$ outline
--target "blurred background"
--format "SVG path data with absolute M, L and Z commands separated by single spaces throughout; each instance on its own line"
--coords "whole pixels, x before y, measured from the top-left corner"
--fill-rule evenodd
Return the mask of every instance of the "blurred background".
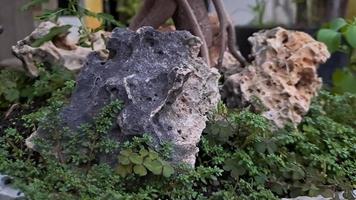
M 261 29 L 269 28 L 277 26 L 282 26 L 290 29 L 303 31 L 315 36 L 319 29 L 325 24 L 336 18 L 341 17 L 347 20 L 354 20 L 356 13 L 356 0 L 223 0 L 236 28 L 237 38 L 237 42 L 242 52 L 246 56 L 249 54 L 250 48 L 247 38 L 253 33 Z M 34 28 L 39 22 L 34 17 L 42 13 L 46 10 L 53 10 L 59 8 L 63 8 L 67 6 L 69 0 L 49 0 L 42 4 L 25 11 L 21 11 L 21 7 L 30 1 L 26 0 L 1 0 L 2 5 L 0 8 L 0 24 L 2 31 L 0 38 L 1 49 L 0 50 L 0 62 L 13 57 L 11 51 L 11 46 L 34 30 Z M 80 5 L 94 12 L 99 13 L 104 12 L 113 15 L 115 19 L 119 21 L 124 25 L 128 24 L 140 5 L 141 0 L 79 0 Z M 332 75 L 335 69 L 346 65 L 348 61 L 348 56 L 336 51 L 326 66 L 321 68 L 320 73 L 326 83 L 331 84 Z M 59 21 L 65 24 L 73 24 L 72 31 L 73 38 L 77 35 L 76 27 L 81 26 L 78 18 L 71 16 L 60 16 Z M 85 24 L 89 27 L 95 29 L 101 25 L 99 21 L 93 18 L 85 17 Z M 214 13 L 212 6 L 206 1 L 208 8 Z M 106 26 L 107 31 L 114 27 Z

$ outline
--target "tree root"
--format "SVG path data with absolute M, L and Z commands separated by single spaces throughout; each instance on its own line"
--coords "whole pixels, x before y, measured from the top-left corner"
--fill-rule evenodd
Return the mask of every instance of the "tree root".
M 193 32 L 193 34 L 199 37 L 202 41 L 201 51 L 201 55 L 205 60 L 210 67 L 210 64 L 209 53 L 206 41 L 200 26 L 198 21 L 196 17 L 187 0 L 175 0 L 179 3 L 177 4 L 182 7 L 186 12 L 188 18 L 191 24 Z
M 193 1 L 201 1 L 199 0 L 190 0 L 191 2 L 187 0 L 144 0 L 142 7 L 132 21 L 130 25 L 130 29 L 135 30 L 142 26 L 151 26 L 155 28 L 159 28 L 159 26 L 163 24 L 177 13 L 186 15 L 177 18 L 180 24 L 184 23 L 188 23 L 188 26 L 192 33 L 197 36 L 202 40 L 201 55 L 210 67 L 209 51 L 207 41 L 210 38 L 206 38 L 202 30 L 201 24 L 197 17 L 194 9 L 207 9 L 204 7 L 200 7 L 192 9 L 190 3 L 193 4 Z M 240 62 L 242 66 L 246 66 L 248 64 L 246 60 L 239 51 L 236 46 L 235 34 L 235 30 L 223 4 L 222 0 L 212 0 L 213 3 L 216 9 L 219 21 L 221 42 L 220 47 L 220 51 L 218 61 L 218 67 L 222 65 L 225 52 L 227 48 L 233 56 Z M 184 19 L 188 20 L 181 22 Z
M 236 34 L 234 28 L 230 19 L 221 0 L 212 0 L 213 3 L 217 13 L 219 21 L 221 42 L 220 47 L 221 47 L 219 56 L 218 61 L 218 66 L 221 66 L 223 61 L 225 51 L 227 46 L 231 54 L 240 62 L 242 66 L 246 66 L 247 62 L 245 58 L 244 58 L 236 47 L 236 40 L 235 38 Z

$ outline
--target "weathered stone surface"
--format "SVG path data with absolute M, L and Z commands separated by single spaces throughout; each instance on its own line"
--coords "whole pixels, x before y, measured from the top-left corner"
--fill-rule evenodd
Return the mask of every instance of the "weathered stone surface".
M 52 22 L 42 22 L 31 34 L 22 40 L 18 41 L 16 45 L 11 48 L 13 52 L 23 63 L 25 70 L 29 75 L 34 77 L 38 76 L 38 70 L 36 64 L 48 64 L 48 66 L 63 66 L 70 70 L 74 71 L 78 71 L 83 65 L 88 54 L 96 50 L 100 50 L 105 49 L 105 41 L 102 39 L 101 34 L 108 34 L 104 32 L 98 32 L 92 36 L 93 45 L 93 49 L 81 47 L 76 45 L 77 41 L 73 41 L 67 37 L 69 35 L 63 35 L 60 37 L 56 37 L 56 41 L 50 41 L 46 42 L 39 47 L 32 47 L 31 43 L 41 38 L 50 32 L 51 28 L 60 26 Z
M 332 198 L 331 197 L 327 198 L 329 197 L 324 197 L 321 195 L 319 195 L 315 197 L 302 196 L 294 198 L 283 198 L 280 200 L 331 200 L 333 199 L 346 200 L 345 197 L 343 197 L 344 192 L 338 192 L 334 193 L 334 194 Z M 353 190 L 351 194 L 352 195 L 351 199 L 356 199 L 356 190 Z
M 318 64 L 325 62 L 330 55 L 329 54 L 325 45 L 316 41 L 311 37 L 305 33 L 293 31 L 289 31 L 282 28 L 273 28 L 275 29 L 258 32 L 248 39 L 253 46 L 252 55 L 254 58 L 253 63 L 240 73 L 234 74 L 227 78 L 224 84 L 223 91 L 223 98 L 229 107 L 252 105 L 255 110 L 262 113 L 262 115 L 274 122 L 278 127 L 282 127 L 288 122 L 295 124 L 300 123 L 303 115 L 307 113 L 312 99 L 321 87 L 322 81 L 317 75 L 317 70 Z
M 154 139 L 153 148 L 157 147 L 164 142 L 171 142 L 173 146 L 172 163 L 184 162 L 194 166 L 197 149 L 196 145 L 199 141 L 207 119 L 206 114 L 215 108 L 220 98 L 218 88 L 218 81 L 219 75 L 216 69 L 209 68 L 198 55 L 201 43 L 198 38 L 185 31 L 162 33 L 145 26 L 136 32 L 124 29 L 115 29 L 108 43 L 110 55 L 108 60 L 104 60 L 96 53 L 90 54 L 87 61 L 78 78 L 76 88 L 72 96 L 70 105 L 63 110 L 61 114 L 64 125 L 75 131 L 81 124 L 90 122 L 99 111 L 112 100 L 119 99 L 124 102 L 124 108 L 117 118 L 117 123 L 110 134 L 114 140 L 121 142 L 133 136 L 146 134 L 150 134 Z
M 10 185 L 11 179 L 11 178 L 5 175 L 1 175 L 0 173 L 0 200 L 22 200 L 26 199 L 24 195 L 20 190 L 14 188 Z

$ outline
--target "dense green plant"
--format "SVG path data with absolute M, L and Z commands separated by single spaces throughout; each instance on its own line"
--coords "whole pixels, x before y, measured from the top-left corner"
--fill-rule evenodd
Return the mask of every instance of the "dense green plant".
M 66 81 L 74 79 L 74 74 L 71 72 L 63 68 L 55 66 L 47 70 L 41 66 L 39 69 L 39 76 L 36 78 L 30 78 L 23 72 L 14 71 L 5 69 L 0 71 L 0 80 L 2 84 L 0 86 L 0 108 L 6 108 L 15 103 L 25 103 L 30 101 L 36 98 L 50 96 L 52 92 L 59 88 L 63 87 Z
M 263 117 L 246 111 L 228 113 L 225 109 L 220 109 L 219 117 L 207 128 L 209 145 L 203 145 L 208 147 L 207 153 L 212 156 L 211 163 L 222 165 L 225 170 L 230 172 L 231 176 L 237 180 L 244 180 L 252 184 L 252 188 L 267 188 L 275 194 L 281 196 L 315 195 L 320 194 L 328 196 L 339 190 L 345 190 L 347 195 L 350 199 L 350 191 L 355 187 L 356 167 L 356 145 L 355 117 L 356 99 L 354 95 L 335 96 L 322 92 L 314 104 L 309 114 L 297 129 L 290 127 L 276 131 L 271 131 L 270 125 Z M 215 144 L 212 149 L 211 144 Z
M 144 135 L 143 138 L 134 137 L 132 141 L 124 143 L 124 146 L 120 152 L 118 157 L 119 163 L 117 167 L 117 171 L 121 176 L 125 177 L 129 174 L 134 173 L 140 176 L 146 176 L 150 172 L 155 175 L 162 175 L 165 177 L 170 177 L 174 173 L 174 169 L 168 162 L 164 161 L 156 151 L 146 145 L 152 143 L 152 138 L 147 135 Z
M 84 124 L 75 132 L 72 131 L 62 125 L 59 117 L 59 113 L 62 107 L 65 103 L 64 99 L 57 93 L 54 97 L 49 100 L 49 106 L 39 109 L 38 111 L 22 117 L 23 118 L 28 128 L 37 127 L 41 127 L 41 131 L 49 134 L 44 134 L 39 137 L 34 139 L 35 148 L 43 154 L 49 157 L 54 156 L 61 163 L 79 166 L 89 168 L 96 163 L 98 154 L 105 153 L 111 153 L 118 148 L 118 144 L 112 140 L 109 139 L 108 134 L 112 127 L 116 115 L 120 110 L 122 106 L 121 102 L 117 100 L 114 101 L 102 109 L 102 111 L 94 118 L 92 123 Z M 69 83 L 69 86 L 74 85 Z
M 337 18 L 329 23 L 324 28 L 320 29 L 317 35 L 318 40 L 326 44 L 330 53 L 341 52 L 347 54 L 349 61 L 348 65 L 342 70 L 338 69 L 333 76 L 334 91 L 338 93 L 351 92 L 356 94 L 356 88 L 354 87 L 356 83 L 356 19 L 348 21 L 341 18 Z
M 54 92 L 48 101 L 48 105 L 31 114 L 22 117 L 26 127 L 9 127 L 0 137 L 0 172 L 14 176 L 14 184 L 22 190 L 29 199 L 152 199 L 229 199 L 278 199 L 285 196 L 312 195 L 322 194 L 328 196 L 339 190 L 346 191 L 345 195 L 348 199 L 351 191 L 356 186 L 356 139 L 355 124 L 356 96 L 349 94 L 336 96 L 323 91 L 314 102 L 310 111 L 298 128 L 288 127 L 279 130 L 274 127 L 263 117 L 245 110 L 229 110 L 221 103 L 217 112 L 210 117 L 210 121 L 199 145 L 200 149 L 195 168 L 183 165 L 172 167 L 168 162 L 171 151 L 171 144 L 166 144 L 157 150 L 151 149 L 150 144 L 152 139 L 146 135 L 135 137 L 121 145 L 105 139 L 112 125 L 114 117 L 121 107 L 120 101 L 114 101 L 103 109 L 91 123 L 81 127 L 81 134 L 68 134 L 62 130 L 54 130 L 60 109 L 65 105 L 74 86 L 74 81 L 66 82 L 65 87 Z M 28 137 L 23 130 L 28 129 L 32 130 L 46 123 L 54 138 L 47 141 L 49 145 L 48 152 L 39 154 L 27 148 L 23 140 Z M 97 163 L 95 153 L 117 153 L 119 163 L 115 167 Z M 62 160 L 52 152 L 55 142 L 61 141 L 62 149 L 66 149 L 66 160 Z M 62 131 L 60 137 L 54 131 Z M 78 153 L 80 149 L 86 149 L 84 153 Z

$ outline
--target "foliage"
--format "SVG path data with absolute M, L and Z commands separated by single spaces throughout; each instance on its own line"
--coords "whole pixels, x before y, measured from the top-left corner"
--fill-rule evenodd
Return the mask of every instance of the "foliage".
M 50 100 L 49 106 L 41 109 L 38 112 L 32 113 L 23 117 L 28 127 L 41 127 L 41 131 L 49 134 L 45 134 L 34 138 L 32 142 L 36 145 L 34 147 L 44 155 L 50 158 L 54 156 L 52 159 L 57 159 L 61 163 L 89 168 L 97 162 L 97 156 L 102 153 L 113 153 L 118 147 L 118 143 L 109 139 L 108 134 L 112 127 L 116 115 L 120 110 L 122 106 L 121 102 L 117 100 L 114 101 L 102 109 L 102 110 L 94 119 L 92 123 L 88 124 L 82 124 L 79 130 L 74 132 L 68 128 L 63 126 L 59 117 L 59 112 L 64 104 L 63 98 L 61 98 L 57 95 Z
M 124 148 L 120 151 L 118 161 L 119 159 L 119 163 L 117 167 L 117 171 L 121 176 L 125 177 L 129 174 L 133 173 L 142 176 L 146 176 L 148 172 L 150 172 L 155 175 L 162 175 L 167 178 L 171 176 L 174 172 L 173 168 L 168 162 L 164 161 L 156 151 L 151 148 L 147 147 L 147 143 L 148 144 L 152 143 L 152 138 L 145 134 L 143 138 L 134 137 L 132 142 L 127 142 L 124 146 Z
M 23 11 L 25 11 L 31 8 L 32 7 L 37 6 L 35 5 L 40 5 L 44 3 L 46 3 L 50 0 L 32 0 L 22 6 L 21 9 Z
M 255 13 L 255 16 L 251 23 L 251 24 L 258 25 L 256 26 L 262 27 L 264 24 L 263 19 L 265 14 L 266 8 L 266 1 L 264 0 L 255 0 L 255 5 L 251 6 L 249 6 L 252 12 Z
M 208 152 L 212 158 L 218 155 L 219 159 L 212 159 L 212 164 L 221 164 L 225 170 L 229 172 L 234 179 L 247 181 L 255 188 L 266 188 L 279 196 L 315 195 L 320 194 L 327 196 L 338 190 L 343 190 L 347 191 L 346 195 L 350 195 L 350 191 L 355 187 L 355 182 L 356 146 L 355 116 L 354 111 L 356 107 L 354 95 L 334 96 L 323 92 L 314 104 L 309 114 L 297 129 L 290 127 L 273 132 L 265 119 L 260 116 L 251 113 L 246 110 L 229 114 L 220 110 L 220 118 L 207 129 L 209 142 L 216 145 L 213 150 L 210 145 Z M 220 137 L 220 141 L 215 140 Z
M 129 24 L 130 21 L 134 16 L 137 12 L 141 2 L 140 0 L 117 0 L 117 11 L 120 16 L 120 20 L 127 23 L 124 24 Z
M 287 196 L 323 194 L 328 197 L 336 191 L 343 190 L 347 199 L 356 183 L 356 139 L 355 124 L 356 96 L 349 94 L 336 96 L 323 91 L 313 104 L 310 112 L 298 128 L 290 127 L 277 130 L 263 117 L 245 110 L 229 110 L 221 103 L 217 112 L 211 116 L 209 124 L 201 141 L 195 169 L 184 165 L 178 165 L 173 168 L 169 162 L 171 148 L 168 144 L 157 150 L 151 148 L 152 139 L 146 135 L 142 137 L 133 137 L 130 141 L 116 145 L 103 139 L 111 127 L 113 116 L 121 109 L 121 104 L 116 100 L 104 108 L 92 123 L 82 126 L 83 133 L 80 138 L 66 136 L 66 132 L 61 132 L 71 143 L 65 149 L 69 159 L 64 162 L 50 154 L 38 154 L 28 149 L 24 144 L 25 135 L 15 127 L 10 127 L 0 138 L 0 171 L 14 177 L 14 183 L 24 191 L 29 199 L 162 199 L 276 199 Z M 54 123 L 60 107 L 64 105 L 73 86 L 73 82 L 67 82 L 66 87 L 56 91 L 48 101 L 50 105 L 23 117 L 26 126 L 31 129 L 50 120 Z M 99 163 L 95 156 L 90 156 L 90 148 L 94 153 L 117 152 L 119 163 L 114 167 Z M 88 149 L 83 153 L 72 153 L 83 151 L 79 149 Z M 52 131 L 52 136 L 57 134 Z M 51 147 L 56 146 L 51 142 Z
M 68 0 L 68 8 L 61 8 L 54 10 L 48 10 L 44 11 L 42 15 L 38 16 L 37 15 L 37 19 L 43 21 L 52 21 L 57 22 L 58 18 L 62 16 L 68 15 L 77 17 L 81 23 L 81 25 L 79 28 L 79 36 L 80 34 L 79 44 L 83 46 L 93 48 L 92 34 L 104 28 L 104 25 L 112 24 L 116 26 L 123 26 L 120 22 L 116 21 L 112 15 L 105 13 L 96 13 L 89 10 L 79 5 L 78 0 Z M 50 40 L 59 33 L 66 31 L 71 27 L 65 26 L 56 28 L 55 30 L 51 29 L 51 32 L 42 38 L 35 42 L 34 46 L 39 46 L 43 43 Z M 84 17 L 92 17 L 97 19 L 101 22 L 102 26 L 96 29 L 91 29 L 87 27 L 84 21 Z M 36 5 L 39 5 L 48 1 L 44 0 L 32 0 L 23 6 L 21 10 L 26 10 Z
M 0 82 L 2 83 L 0 86 L 0 108 L 6 108 L 15 103 L 25 103 L 33 100 L 36 98 L 45 97 L 51 95 L 51 93 L 59 88 L 63 87 L 66 81 L 74 79 L 74 74 L 71 72 L 61 67 L 54 67 L 47 70 L 41 66 L 39 69 L 39 76 L 33 79 L 28 77 L 24 72 L 20 72 L 12 70 L 7 70 L 5 69 L 0 71 Z
M 45 42 L 53 40 L 56 36 L 67 33 L 68 31 L 71 27 L 70 25 L 63 25 L 65 26 L 54 27 L 50 29 L 49 33 L 44 36 L 43 37 L 36 40 L 30 45 L 33 47 L 39 47 L 45 43 Z
M 335 92 L 340 93 L 349 92 L 356 93 L 356 89 L 354 86 L 356 83 L 356 18 L 352 21 L 347 21 L 341 18 L 337 18 L 329 23 L 324 28 L 320 29 L 317 35 L 318 40 L 324 42 L 327 46 L 330 53 L 341 52 L 347 54 L 349 59 L 349 63 L 346 69 L 336 71 L 333 76 L 334 90 Z

